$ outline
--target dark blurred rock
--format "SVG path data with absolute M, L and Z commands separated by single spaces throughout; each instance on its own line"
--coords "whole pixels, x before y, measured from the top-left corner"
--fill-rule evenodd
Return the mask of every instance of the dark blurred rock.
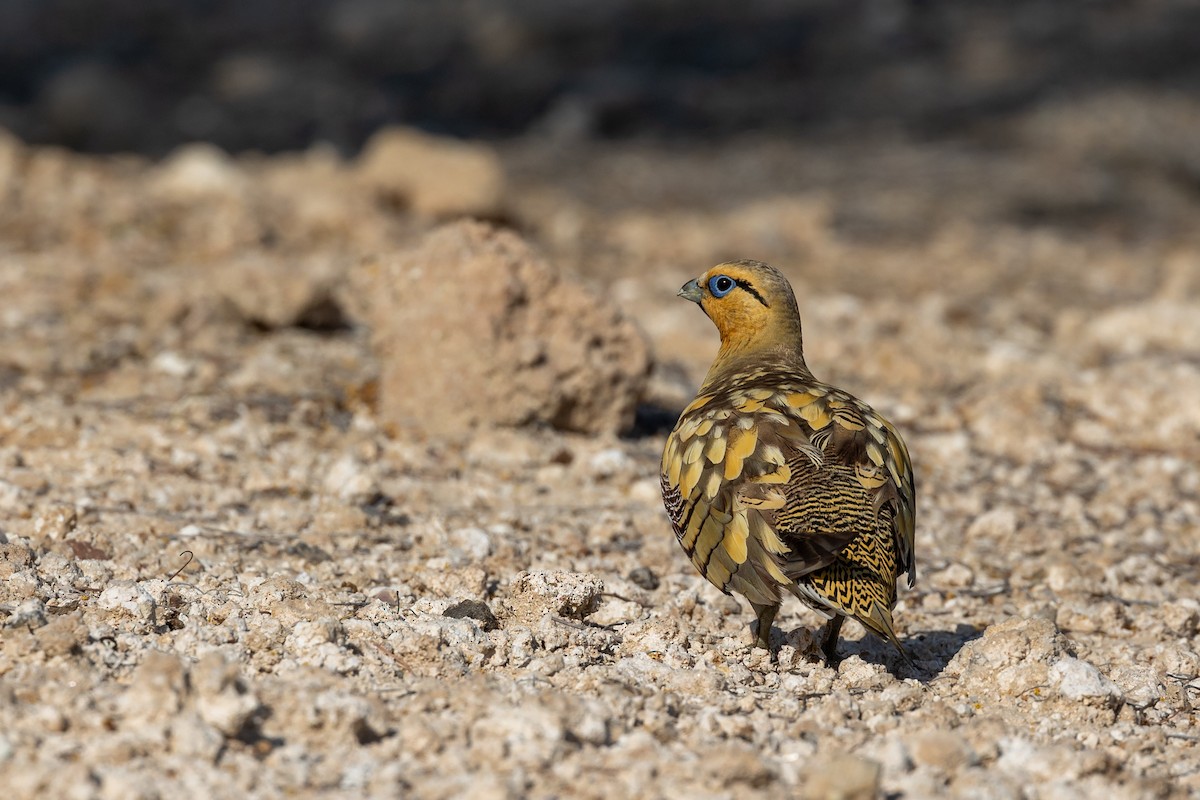
M 468 618 L 477 621 L 484 631 L 491 631 L 499 628 L 498 620 L 485 602 L 473 600 L 463 600 L 449 607 L 443 612 L 443 616 L 460 619 Z
M 417 3 L 397 3 L 390 0 L 350 0 L 329 5 L 325 15 L 329 42 L 337 52 L 357 64 L 382 73 L 412 74 L 435 68 L 453 57 L 455 48 L 461 45 L 462 27 L 448 23 L 447 14 L 465 14 L 461 2 Z
M 656 574 L 648 567 L 642 566 L 631 571 L 628 576 L 628 580 L 640 587 L 648 591 L 652 591 L 658 588 L 660 582 Z
M 150 101 L 139 83 L 104 61 L 85 61 L 59 71 L 42 84 L 37 101 L 38 112 L 51 140 L 79 149 L 107 151 L 122 150 L 136 150 L 141 140 L 142 130 L 152 112 Z

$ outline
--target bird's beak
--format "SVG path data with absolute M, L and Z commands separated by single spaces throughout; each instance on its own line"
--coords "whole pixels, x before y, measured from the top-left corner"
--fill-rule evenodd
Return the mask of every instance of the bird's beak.
M 698 304 L 702 301 L 703 292 L 697 279 L 692 279 L 681 287 L 677 295 Z

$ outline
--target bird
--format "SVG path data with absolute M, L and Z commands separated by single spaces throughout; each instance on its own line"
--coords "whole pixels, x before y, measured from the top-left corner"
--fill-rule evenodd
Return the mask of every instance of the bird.
M 829 620 L 820 646 L 827 663 L 836 665 L 838 640 L 844 620 L 851 616 L 868 631 L 895 646 L 907 664 L 913 663 L 895 632 L 892 615 L 900 577 L 906 574 L 908 588 L 915 586 L 915 484 L 908 448 L 896 428 L 867 404 L 847 392 L 816 379 L 805 362 L 799 310 L 791 284 L 779 270 L 761 261 L 740 260 L 719 264 L 683 286 L 677 295 L 698 304 L 720 332 L 720 348 L 694 400 L 683 410 L 663 449 L 660 478 L 663 501 L 677 540 L 700 574 L 727 595 L 734 591 L 749 602 L 757 617 L 756 646 L 770 651 L 769 633 L 786 591 Z

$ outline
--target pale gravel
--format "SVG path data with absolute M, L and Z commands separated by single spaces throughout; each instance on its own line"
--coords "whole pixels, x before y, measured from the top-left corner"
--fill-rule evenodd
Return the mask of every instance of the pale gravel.
M 1185 240 L 1151 247 L 1063 230 L 1018 228 L 987 214 L 1015 190 L 998 177 L 987 200 L 970 180 L 937 198 L 914 186 L 911 201 L 950 223 L 935 234 L 909 231 L 884 243 L 844 236 L 836 221 L 850 201 L 829 188 L 765 191 L 752 204 L 700 202 L 695 171 L 736 168 L 634 147 L 594 155 L 628 167 L 585 189 L 513 146 L 505 203 L 560 270 L 615 298 L 647 333 L 659 359 L 646 398 L 671 410 L 686 402 L 717 344 L 708 320 L 672 294 L 682 281 L 729 255 L 771 258 L 796 278 L 813 371 L 851 389 L 891 416 L 910 442 L 919 484 L 918 588 L 902 594 L 896 623 L 917 664 L 913 671 L 851 623 L 837 670 L 817 659 L 818 617 L 788 604 L 775 623 L 776 659 L 750 647 L 749 610 L 700 580 L 673 541 L 656 490 L 661 429 L 630 438 L 480 427 L 453 437 L 390 432 L 375 415 L 378 365 L 342 279 L 363 256 L 412 247 L 430 225 L 356 193 L 353 170 L 325 154 L 229 162 L 202 152 L 190 167 L 99 160 L 10 146 L 1 155 L 24 180 L 0 214 L 0 606 L 0 780 L 12 797 L 829 797 L 1134 798 L 1200 793 L 1200 606 L 1194 597 L 1200 554 L 1200 369 L 1192 320 L 1200 319 L 1200 248 Z M 443 614 L 462 600 L 486 601 L 500 626 Z M 918 172 L 929 153 L 899 144 L 881 159 Z M 852 181 L 865 179 L 835 146 L 826 154 Z M 315 308 L 344 314 L 326 331 L 307 314 Z M 783 143 L 738 161 L 786 158 Z

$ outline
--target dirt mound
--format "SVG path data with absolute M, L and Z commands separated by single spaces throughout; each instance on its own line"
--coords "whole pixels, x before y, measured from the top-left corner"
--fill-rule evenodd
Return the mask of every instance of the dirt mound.
M 386 422 L 435 434 L 456 434 L 481 425 L 526 425 L 540 422 L 562 430 L 595 433 L 624 431 L 631 428 L 650 365 L 650 351 L 640 331 L 610 300 L 568 282 L 516 235 L 478 223 L 460 223 L 435 231 L 413 249 L 382 262 L 368 264 L 357 273 L 356 288 L 364 304 L 381 365 L 380 412 Z

